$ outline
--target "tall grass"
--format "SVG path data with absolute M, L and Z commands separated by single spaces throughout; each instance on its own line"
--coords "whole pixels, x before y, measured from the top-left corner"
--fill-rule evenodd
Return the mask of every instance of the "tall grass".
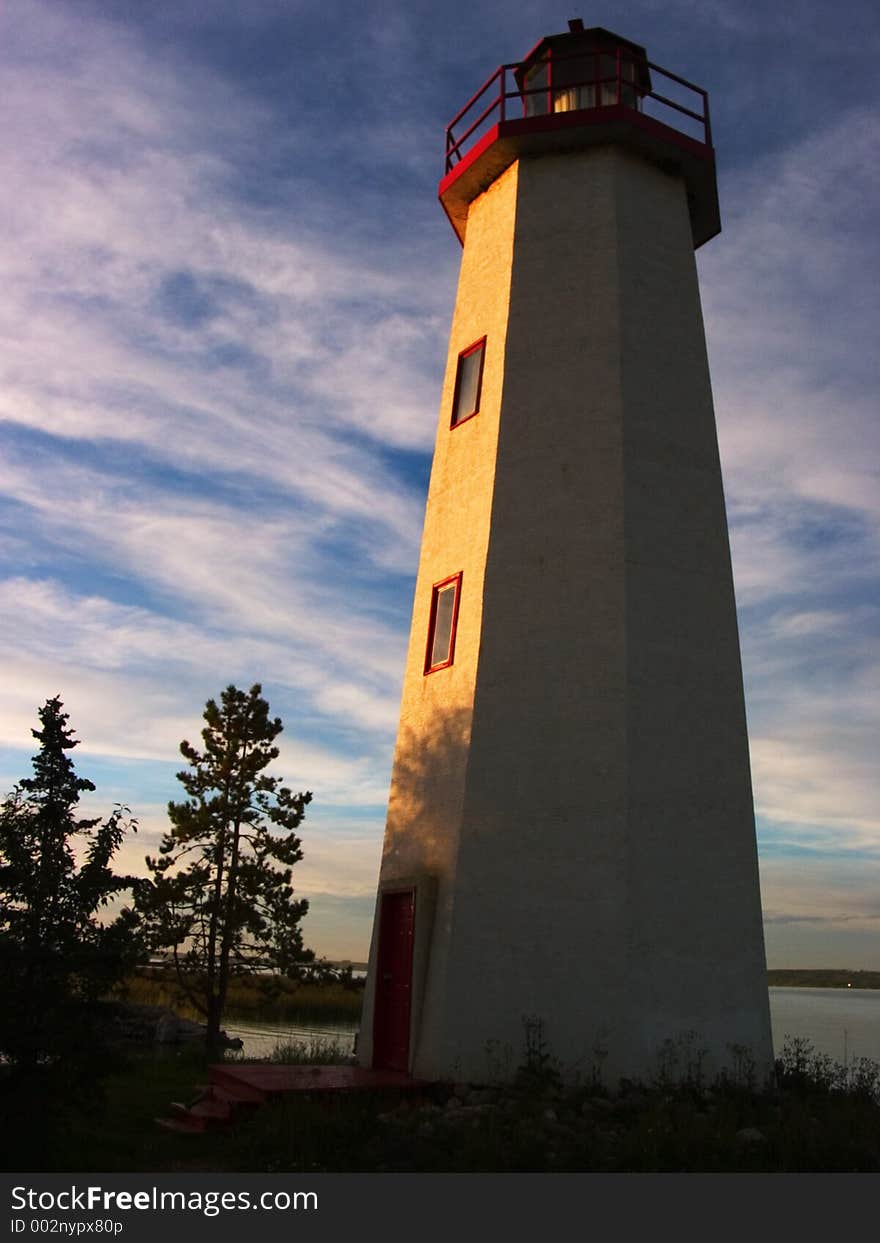
M 152 1119 L 167 1115 L 170 1100 L 192 1101 L 207 1078 L 203 1051 L 189 1048 L 173 1055 L 138 1054 L 108 1079 L 106 1098 L 94 1116 L 75 1115 L 48 1137 L 42 1119 L 36 1118 L 32 1137 L 10 1129 L 0 1140 L 8 1143 L 7 1170 L 34 1168 L 69 1171 L 437 1171 L 588 1171 L 605 1172 L 708 1171 L 880 1172 L 880 1066 L 866 1062 L 842 1069 L 803 1041 L 791 1041 L 777 1064 L 777 1086 L 760 1092 L 724 1079 L 699 1089 L 692 1083 L 631 1085 L 612 1097 L 595 1084 L 570 1089 L 559 1083 L 552 1057 L 538 1028 L 530 1028 L 523 1071 L 511 1084 L 469 1089 L 442 1084 L 415 1100 L 373 1092 L 315 1096 L 297 1093 L 237 1118 L 232 1129 L 181 1137 L 159 1130 Z M 304 1052 L 300 1045 L 288 1056 L 327 1064 L 330 1050 L 315 1045 Z
M 330 1037 L 315 1035 L 306 1040 L 286 1042 L 278 1042 L 268 1060 L 273 1063 L 288 1065 L 310 1065 L 315 1066 L 342 1065 L 350 1063 L 351 1057 L 349 1047 Z
M 306 1022 L 335 1021 L 355 1023 L 360 1018 L 363 989 L 347 987 L 337 982 L 322 983 L 275 977 L 236 977 L 231 981 L 227 1001 L 226 1018 L 234 1017 L 272 1022 Z M 200 1017 L 187 1000 L 172 970 L 148 970 L 142 969 L 127 977 L 115 995 L 130 1002 L 171 1008 L 188 1017 L 196 1019 Z

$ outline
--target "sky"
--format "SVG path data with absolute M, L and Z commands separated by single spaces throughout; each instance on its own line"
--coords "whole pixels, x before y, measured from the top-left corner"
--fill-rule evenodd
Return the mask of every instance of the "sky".
M 305 857 L 293 883 L 311 902 L 304 938 L 321 956 L 366 959 L 421 528 L 461 248 L 436 201 L 447 123 L 499 63 L 517 60 L 576 15 L 646 46 L 652 60 L 709 89 L 724 231 L 697 253 L 728 510 L 741 633 L 768 964 L 880 969 L 878 470 L 878 179 L 880 9 L 874 1 L 793 0 L 775 8 L 732 0 L 635 0 L 627 6 L 409 0 L 7 0 L 0 12 L 0 371 L 0 789 L 29 774 L 37 707 L 60 694 L 78 738 L 77 771 L 98 785 L 85 807 L 97 815 L 124 801 L 140 822 L 119 863 L 137 872 L 165 829 L 167 800 L 181 797 L 179 741 L 197 740 L 206 699 L 257 682 L 285 726 L 276 773 L 315 796 L 301 829 Z

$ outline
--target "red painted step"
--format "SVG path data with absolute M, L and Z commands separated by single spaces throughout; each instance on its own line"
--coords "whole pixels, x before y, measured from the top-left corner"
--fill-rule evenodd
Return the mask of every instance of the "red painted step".
M 206 1125 L 221 1125 L 230 1121 L 234 1110 L 233 1106 L 228 1098 L 224 1100 L 209 1094 L 200 1099 L 187 1108 L 184 1106 L 187 1116 L 203 1119 Z M 172 1109 L 178 1109 L 177 1103 L 172 1103 Z
M 241 1065 L 223 1064 L 209 1067 L 209 1085 L 200 1088 L 200 1095 L 188 1106 L 177 1102 L 172 1104 L 173 1118 L 155 1120 L 166 1129 L 183 1133 L 204 1133 L 207 1129 L 230 1125 L 237 1114 L 290 1093 L 336 1095 L 353 1091 L 384 1090 L 420 1094 L 431 1085 L 425 1081 L 415 1080 L 403 1072 L 370 1070 L 357 1066 L 290 1066 L 262 1063 Z
M 202 1133 L 209 1129 L 220 1127 L 230 1124 L 236 1111 L 243 1108 L 254 1108 L 260 1102 L 228 1093 L 219 1087 L 209 1086 L 201 1090 L 201 1095 L 189 1105 L 173 1101 L 170 1106 L 174 1116 L 167 1119 L 157 1119 L 158 1123 L 167 1129 L 183 1132 Z

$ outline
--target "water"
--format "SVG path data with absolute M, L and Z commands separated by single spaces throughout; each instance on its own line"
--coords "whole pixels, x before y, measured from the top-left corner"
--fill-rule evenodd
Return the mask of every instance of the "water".
M 864 1057 L 880 1062 L 880 990 L 859 989 L 770 987 L 769 991 L 774 1050 L 780 1054 L 786 1036 L 805 1038 L 811 1041 L 817 1052 L 824 1053 L 841 1063 Z
M 827 1054 L 839 1062 L 852 1062 L 853 1058 L 868 1057 L 880 1062 L 880 990 L 771 987 L 769 993 L 774 1049 L 777 1054 L 781 1053 L 786 1036 L 809 1040 L 817 1052 Z M 243 1038 L 246 1057 L 267 1058 L 278 1044 L 300 1044 L 308 1049 L 314 1041 L 334 1041 L 347 1051 L 353 1050 L 357 1024 L 328 1024 L 320 1025 L 241 1021 L 231 1018 L 226 1025 L 227 1034 Z
M 358 1024 L 318 1024 L 241 1020 L 231 1017 L 224 1024 L 224 1029 L 230 1037 L 240 1037 L 244 1043 L 243 1054 L 247 1057 L 268 1058 L 278 1045 L 298 1044 L 307 1049 L 331 1042 L 347 1052 L 353 1051 Z

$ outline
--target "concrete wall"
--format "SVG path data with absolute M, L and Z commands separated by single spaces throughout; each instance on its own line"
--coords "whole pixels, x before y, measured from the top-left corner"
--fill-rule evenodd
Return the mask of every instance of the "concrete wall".
M 472 207 L 467 248 L 463 252 L 444 381 L 413 608 L 413 614 L 380 875 L 380 889 L 422 878 L 432 882 L 434 897 L 427 914 L 425 903 L 417 904 L 416 977 L 425 981 L 414 1006 L 412 1051 L 417 1050 L 420 1030 L 435 1030 L 445 1008 L 446 951 L 451 927 L 461 815 L 482 624 L 482 601 L 503 382 L 518 168 L 509 168 Z M 462 581 L 454 664 L 425 676 L 424 667 L 432 584 L 461 571 Z M 459 352 L 486 335 L 480 414 L 451 430 L 450 426 Z M 359 1045 L 361 1062 L 369 1066 L 372 1053 L 374 970 L 379 919 L 375 920 Z
M 569 1075 L 599 1069 L 610 1079 L 655 1074 L 665 1041 L 707 1046 L 709 1070 L 731 1063 L 729 1044 L 747 1045 L 764 1070 L 772 1059 L 742 683 L 723 494 L 687 204 L 683 184 L 635 156 L 610 147 L 519 162 L 471 205 L 427 510 L 380 884 L 425 872 L 436 878 L 437 906 L 425 944 L 424 988 L 413 1024 L 413 1070 L 420 1075 L 480 1079 L 515 1068 L 523 1054 L 524 1016 L 536 1016 Z M 431 583 L 464 570 L 455 664 L 425 678 L 423 666 Z M 451 432 L 448 427 L 457 352 L 486 333 L 484 400 L 479 416 Z M 370 1060 L 370 992 L 360 1050 Z

